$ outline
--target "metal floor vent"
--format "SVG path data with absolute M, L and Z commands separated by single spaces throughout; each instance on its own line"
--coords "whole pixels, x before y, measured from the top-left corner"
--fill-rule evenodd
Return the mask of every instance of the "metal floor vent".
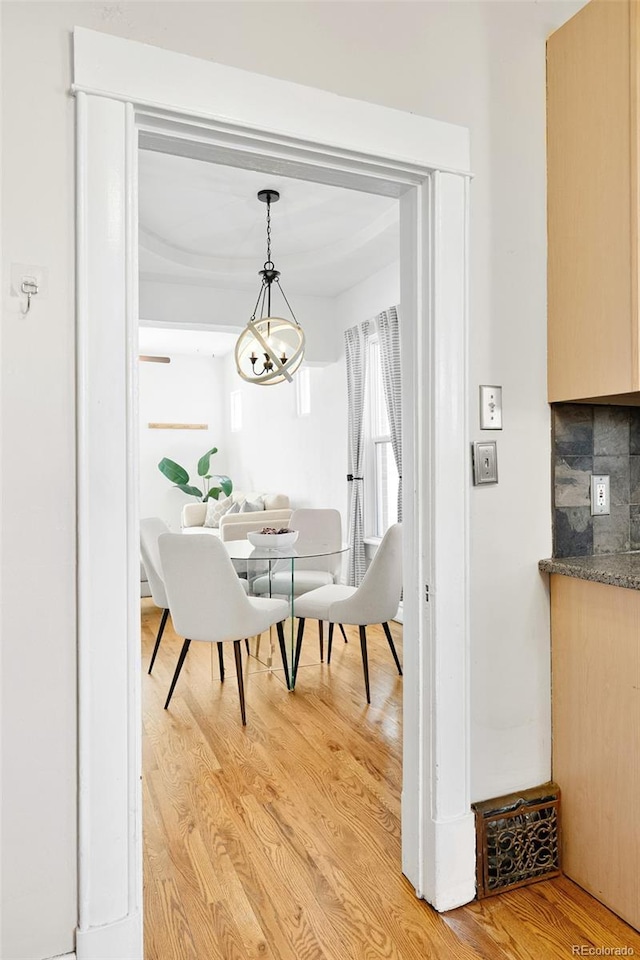
M 560 790 L 555 783 L 549 782 L 541 786 L 495 799 L 473 804 L 476 822 L 476 851 L 477 895 L 479 899 L 560 874 Z

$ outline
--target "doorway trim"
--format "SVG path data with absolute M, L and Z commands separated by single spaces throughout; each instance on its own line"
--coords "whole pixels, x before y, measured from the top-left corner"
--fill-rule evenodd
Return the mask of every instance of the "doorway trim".
M 403 313 L 405 648 L 403 793 L 402 798 L 403 870 L 418 894 L 443 911 L 470 901 L 475 893 L 475 838 L 469 789 L 469 716 L 467 326 L 469 165 L 468 132 L 463 128 L 79 28 L 74 29 L 74 90 L 77 100 L 77 317 L 79 796 L 79 891 L 78 960 L 142 960 L 142 929 L 139 573 L 137 427 L 137 154 L 140 137 L 151 148 L 263 169 L 399 197 L 401 224 L 401 298 Z

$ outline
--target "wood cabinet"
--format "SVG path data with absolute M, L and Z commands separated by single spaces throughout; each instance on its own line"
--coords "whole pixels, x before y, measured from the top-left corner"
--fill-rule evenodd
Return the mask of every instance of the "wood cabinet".
M 552 656 L 553 779 L 562 790 L 562 847 L 564 872 L 636 928 L 640 930 L 640 592 L 555 574 L 551 576 Z
M 640 9 L 638 0 L 593 0 L 549 38 L 547 46 L 548 192 L 548 401 L 601 400 L 612 403 L 640 403 L 640 385 L 638 280 L 640 269 L 638 242 L 639 196 Z

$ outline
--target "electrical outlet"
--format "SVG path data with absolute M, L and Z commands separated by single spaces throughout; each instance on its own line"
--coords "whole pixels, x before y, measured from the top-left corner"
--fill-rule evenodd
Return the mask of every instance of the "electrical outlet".
M 591 515 L 610 515 L 610 475 L 591 475 Z

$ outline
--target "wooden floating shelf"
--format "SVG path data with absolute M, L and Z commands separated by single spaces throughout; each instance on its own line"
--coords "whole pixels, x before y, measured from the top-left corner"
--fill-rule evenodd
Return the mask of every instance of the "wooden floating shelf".
M 149 429 L 162 429 L 185 430 L 208 430 L 208 424 L 186 423 L 161 423 L 151 422 L 147 424 Z

